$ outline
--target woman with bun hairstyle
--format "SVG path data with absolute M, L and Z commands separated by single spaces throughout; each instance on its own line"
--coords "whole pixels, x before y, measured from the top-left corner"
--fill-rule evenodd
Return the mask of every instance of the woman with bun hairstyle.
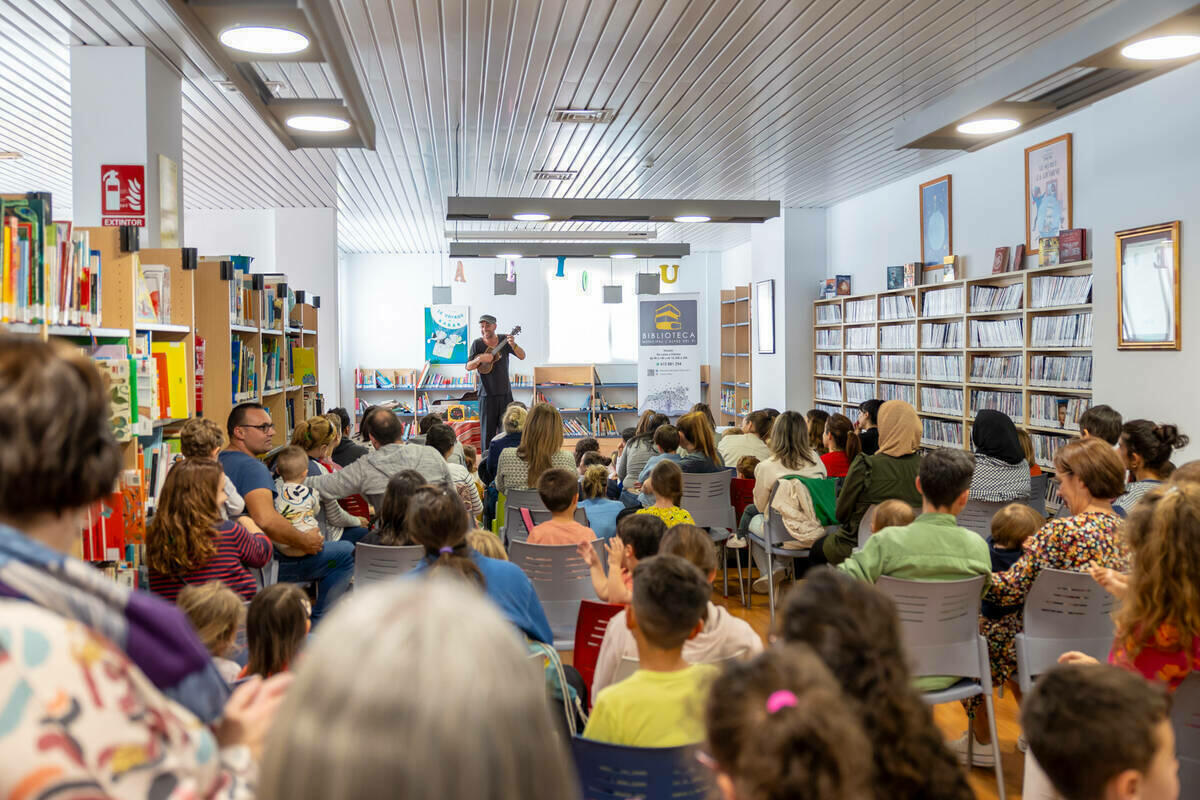
M 1113 508 L 1120 516 L 1126 516 L 1141 497 L 1168 478 L 1175 468 L 1170 460 L 1173 450 L 1187 446 L 1190 438 L 1180 433 L 1176 425 L 1168 424 L 1159 425 L 1150 420 L 1138 419 L 1125 422 L 1122 426 L 1118 446 L 1118 451 L 1129 473 L 1129 480 L 1122 495 L 1113 501 Z

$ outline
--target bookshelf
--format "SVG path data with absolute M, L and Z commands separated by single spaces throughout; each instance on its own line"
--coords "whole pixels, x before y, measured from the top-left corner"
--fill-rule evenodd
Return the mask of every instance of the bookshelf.
M 1054 452 L 1078 433 L 1077 417 L 1091 403 L 1093 334 L 1091 292 L 1091 260 L 873 293 L 814 301 L 814 394 L 816 407 L 854 417 L 862 399 L 904 399 L 914 406 L 923 422 L 925 446 L 969 446 L 971 424 L 979 408 L 1003 410 L 1032 436 L 1037 464 L 1052 472 Z
M 751 287 L 747 285 L 721 290 L 721 307 L 720 354 L 721 360 L 719 402 L 716 415 L 718 426 L 741 425 L 741 421 L 750 411 L 752 394 L 751 365 Z

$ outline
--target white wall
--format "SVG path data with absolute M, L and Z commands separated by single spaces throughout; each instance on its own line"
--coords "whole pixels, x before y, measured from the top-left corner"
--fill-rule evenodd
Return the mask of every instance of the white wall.
M 1179 424 L 1184 432 L 1200 438 L 1193 411 L 1200 389 L 1200 370 L 1196 370 L 1197 332 L 1188 322 L 1200 304 L 1200 283 L 1187 275 L 1197 264 L 1196 247 L 1188 243 L 1187 232 L 1200 226 L 1200 150 L 1195 146 L 1200 127 L 1200 105 L 1192 101 L 1200 73 L 1200 64 L 1193 64 L 1104 100 L 1049 124 L 829 208 L 827 274 L 852 273 L 855 293 L 879 291 L 885 287 L 885 266 L 919 260 L 918 184 L 948 172 L 953 178 L 953 239 L 955 252 L 964 256 L 967 278 L 989 274 L 994 248 L 1024 242 L 1024 148 L 1067 132 L 1073 133 L 1073 226 L 1087 228 L 1094 261 L 1094 402 L 1111 404 L 1127 418 L 1140 417 Z M 1115 270 L 1115 231 L 1181 219 L 1183 232 L 1181 292 L 1183 349 L 1178 352 L 1117 351 L 1116 347 Z M 1200 453 L 1194 445 L 1183 457 Z M 805 305 L 811 309 L 812 290 Z

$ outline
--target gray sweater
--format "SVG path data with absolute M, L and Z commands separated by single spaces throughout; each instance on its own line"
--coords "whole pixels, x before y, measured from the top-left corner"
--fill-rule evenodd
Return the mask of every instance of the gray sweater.
M 435 449 L 423 445 L 392 443 L 372 452 L 341 470 L 327 475 L 308 477 L 305 484 L 321 493 L 323 497 L 341 498 L 356 494 L 362 494 L 375 509 L 379 508 L 390 478 L 404 469 L 415 469 L 430 483 L 439 484 L 446 488 L 453 488 L 453 482 L 445 461 Z

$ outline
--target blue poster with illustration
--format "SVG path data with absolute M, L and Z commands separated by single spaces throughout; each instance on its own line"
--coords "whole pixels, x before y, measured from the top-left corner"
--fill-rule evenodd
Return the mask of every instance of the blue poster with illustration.
M 944 176 L 920 185 L 921 237 L 922 262 L 927 265 L 943 263 L 943 259 L 950 254 L 952 246 L 950 176 Z
M 460 305 L 435 305 L 425 307 L 425 357 L 428 362 L 436 364 L 465 364 L 468 359 L 468 343 L 469 307 Z

